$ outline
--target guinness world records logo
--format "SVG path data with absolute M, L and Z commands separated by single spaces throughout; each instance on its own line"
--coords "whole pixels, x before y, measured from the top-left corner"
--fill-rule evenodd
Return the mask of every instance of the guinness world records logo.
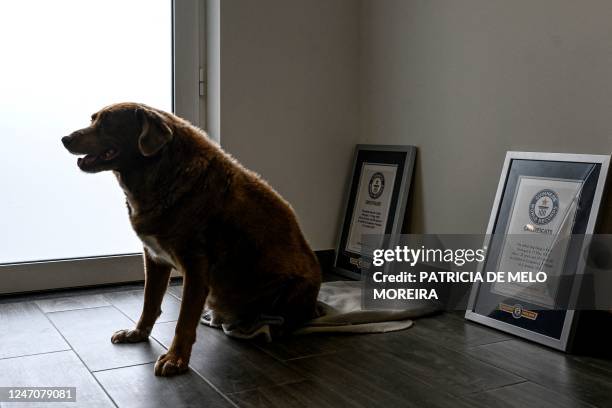
M 522 305 L 518 304 L 517 304 L 513 306 L 512 311 L 512 317 L 516 319 L 518 319 L 522 317 L 523 311 Z
M 525 309 L 521 304 L 510 305 L 501 303 L 499 305 L 499 310 L 511 314 L 514 319 L 526 318 L 526 319 L 535 321 L 538 317 L 539 313 L 534 311 Z
M 545 225 L 551 222 L 557 214 L 559 210 L 559 198 L 556 192 L 550 189 L 545 189 L 536 193 L 530 202 L 529 207 L 529 216 L 531 221 L 539 225 Z
M 376 172 L 371 176 L 368 187 L 368 194 L 372 199 L 376 199 L 380 197 L 384 191 L 385 181 L 384 175 L 380 172 Z

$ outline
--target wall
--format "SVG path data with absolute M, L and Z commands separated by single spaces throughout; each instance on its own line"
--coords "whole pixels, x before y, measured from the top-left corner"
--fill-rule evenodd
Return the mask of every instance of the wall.
M 220 128 L 212 131 L 219 132 L 222 146 L 245 165 L 261 174 L 294 206 L 306 235 L 314 249 L 334 248 L 346 181 L 353 149 L 358 136 L 358 108 L 359 8 L 359 1 L 350 0 L 221 0 L 220 5 L 220 85 L 219 96 Z
M 505 153 L 509 150 L 545 151 L 609 154 L 612 148 L 612 5 L 609 1 L 541 0 L 460 0 L 363 0 L 361 12 L 361 141 L 370 143 L 413 144 L 420 148 L 411 212 L 411 231 L 434 233 L 480 233 L 485 230 Z
M 486 226 L 506 150 L 549 151 L 608 154 L 612 148 L 612 3 L 602 0 L 514 0 L 258 0 L 208 0 L 218 4 L 220 30 L 219 68 L 214 72 L 218 105 L 212 105 L 220 121 L 211 123 L 224 148 L 261 175 L 292 203 L 309 240 L 315 249 L 334 248 L 354 143 L 414 144 L 420 148 L 408 217 L 411 232 L 446 233 L 482 233 Z

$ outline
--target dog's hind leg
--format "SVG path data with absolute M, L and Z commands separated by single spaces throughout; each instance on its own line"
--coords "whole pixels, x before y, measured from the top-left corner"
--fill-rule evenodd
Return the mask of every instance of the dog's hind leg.
M 281 315 L 285 320 L 284 326 L 282 332 L 289 333 L 299 327 L 305 322 L 317 316 L 317 298 L 320 287 L 320 282 L 307 279 L 296 279 L 290 286 L 286 288 L 275 307 L 275 314 Z
M 166 291 L 171 271 L 171 267 L 167 265 L 155 262 L 148 254 L 145 249 L 144 262 L 145 260 L 145 278 L 144 301 L 143 309 L 139 321 L 134 329 L 128 329 L 120 330 L 114 333 L 111 339 L 112 343 L 133 343 L 147 340 L 157 319 L 161 314 L 161 304 Z

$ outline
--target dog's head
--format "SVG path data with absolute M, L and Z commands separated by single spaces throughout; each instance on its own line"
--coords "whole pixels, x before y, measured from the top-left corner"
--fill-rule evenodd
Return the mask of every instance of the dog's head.
M 92 115 L 91 125 L 62 138 L 62 143 L 69 152 L 78 155 L 84 155 L 76 161 L 80 169 L 86 172 L 93 173 L 108 170 L 120 170 L 140 162 L 144 159 L 156 156 L 173 138 L 173 132 L 171 124 L 164 114 L 143 104 L 129 103 L 121 103 L 106 107 Z

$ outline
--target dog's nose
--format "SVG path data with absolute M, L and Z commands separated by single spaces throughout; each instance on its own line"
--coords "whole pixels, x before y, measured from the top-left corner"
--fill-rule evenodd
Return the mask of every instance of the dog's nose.
M 65 136 L 60 139 L 65 147 L 68 147 L 72 140 L 73 139 L 69 136 Z

